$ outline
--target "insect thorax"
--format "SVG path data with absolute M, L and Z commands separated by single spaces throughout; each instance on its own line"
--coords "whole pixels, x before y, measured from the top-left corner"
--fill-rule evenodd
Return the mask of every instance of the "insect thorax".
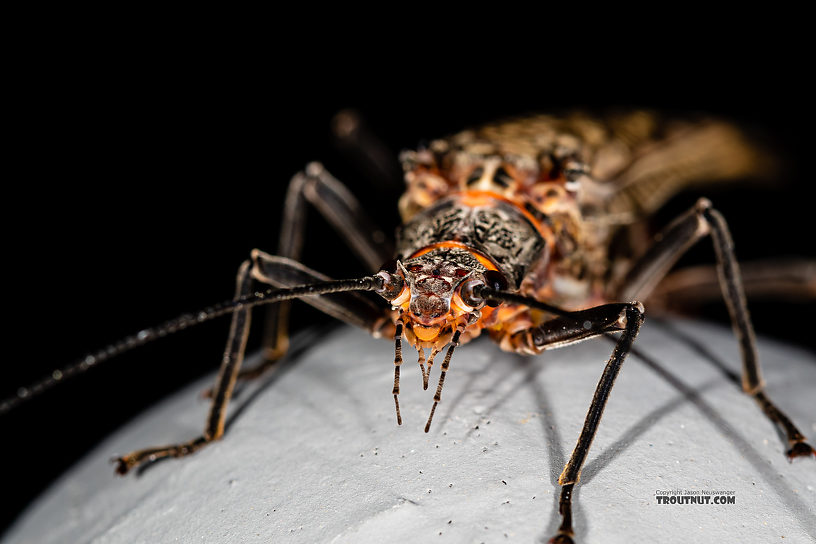
M 403 153 L 402 157 L 408 189 L 399 202 L 404 224 L 398 235 L 398 254 L 404 259 L 414 257 L 431 247 L 448 242 L 458 242 L 487 257 L 515 288 L 553 301 L 578 306 L 596 295 L 607 268 L 606 250 L 610 229 L 587 220 L 594 214 L 603 212 L 605 188 L 591 178 L 585 158 L 591 154 L 586 148 L 587 141 L 558 131 L 555 126 L 542 120 L 534 127 L 507 125 L 460 133 L 450 138 L 432 142 L 427 148 Z
M 424 256 L 455 262 L 465 267 L 480 271 L 487 270 L 485 259 L 494 265 L 517 288 L 531 266 L 535 264 L 542 255 L 545 245 L 542 234 L 536 227 L 516 206 L 487 194 L 465 194 L 445 197 L 419 213 L 399 230 L 397 250 L 401 258 L 408 259 Z

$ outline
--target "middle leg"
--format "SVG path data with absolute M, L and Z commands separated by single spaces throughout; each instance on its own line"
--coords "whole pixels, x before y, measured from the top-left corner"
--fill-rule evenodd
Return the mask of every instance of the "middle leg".
M 319 163 L 313 162 L 308 165 L 304 171 L 295 175 L 290 182 L 285 199 L 277 255 L 295 263 L 301 259 L 306 227 L 306 219 L 309 205 L 315 208 L 366 266 L 369 271 L 376 271 L 383 263 L 392 258 L 392 240 L 369 219 L 362 206 L 347 187 L 333 176 Z M 288 351 L 290 302 L 284 302 L 267 310 L 263 343 L 264 361 L 255 367 L 242 371 L 238 378 L 242 380 L 260 376 Z

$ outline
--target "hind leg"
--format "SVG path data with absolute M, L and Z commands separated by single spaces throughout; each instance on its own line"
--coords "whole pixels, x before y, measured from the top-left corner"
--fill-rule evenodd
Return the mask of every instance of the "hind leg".
M 711 236 L 716 256 L 718 282 L 732 321 L 732 326 L 739 343 L 742 359 L 742 387 L 744 392 L 754 398 L 768 418 L 785 433 L 788 443 L 787 455 L 790 459 L 803 456 L 816 456 L 816 451 L 806 441 L 805 437 L 794 424 L 765 393 L 754 332 L 747 306 L 739 265 L 735 257 L 733 241 L 724 218 L 706 199 L 701 199 L 696 205 L 659 234 L 654 244 L 635 265 L 626 278 L 618 296 L 624 299 L 646 298 L 688 248 L 704 236 Z

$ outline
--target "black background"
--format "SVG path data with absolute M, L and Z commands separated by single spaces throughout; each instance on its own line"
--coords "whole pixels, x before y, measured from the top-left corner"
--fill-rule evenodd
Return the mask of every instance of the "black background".
M 14 118 L 4 198 L 6 317 L 1 385 L 4 396 L 95 349 L 142 328 L 231 297 L 236 269 L 254 246 L 274 253 L 283 194 L 289 178 L 309 161 L 318 159 L 356 192 L 374 218 L 390 229 L 396 225 L 396 197 L 373 187 L 334 146 L 328 126 L 334 113 L 345 107 L 355 107 L 394 153 L 428 139 L 501 116 L 573 107 L 646 106 L 679 113 L 703 111 L 735 120 L 762 134 L 785 158 L 791 169 L 770 187 L 706 192 L 730 221 L 740 259 L 814 254 L 812 180 L 813 88 L 803 72 L 799 44 L 786 38 L 767 48 L 749 41 L 699 44 L 697 49 L 602 44 L 598 51 L 567 56 L 532 47 L 532 56 L 512 60 L 424 48 L 386 49 L 373 38 L 357 47 L 323 47 L 320 57 L 303 53 L 289 42 L 226 43 L 204 46 L 199 42 L 157 43 L 137 33 L 130 39 L 71 37 L 18 56 L 7 84 L 15 97 L 7 112 Z M 229 323 L 221 319 L 137 350 L 62 386 L 1 419 L 3 441 L 1 471 L 10 505 L 3 510 L 4 522 L 10 522 L 27 502 L 99 440 L 156 401 L 218 365 Z M 305 263 L 336 277 L 352 277 L 365 271 L 316 215 L 311 213 Z M 810 336 L 804 305 L 752 305 L 758 332 L 806 345 Z M 688 194 L 672 204 L 660 222 L 689 206 L 699 194 Z M 704 242 L 690 259 L 711 262 L 710 246 Z M 304 308 L 296 316 L 300 325 L 324 318 Z

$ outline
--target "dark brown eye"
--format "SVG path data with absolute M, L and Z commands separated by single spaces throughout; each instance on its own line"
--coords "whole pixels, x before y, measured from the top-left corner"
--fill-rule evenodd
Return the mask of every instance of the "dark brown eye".
M 476 296 L 475 292 L 476 288 L 485 285 L 481 280 L 477 280 L 473 279 L 463 283 L 458 292 L 458 297 L 464 305 L 463 309 L 470 311 L 476 310 L 484 306 L 485 302 L 483 298 Z

